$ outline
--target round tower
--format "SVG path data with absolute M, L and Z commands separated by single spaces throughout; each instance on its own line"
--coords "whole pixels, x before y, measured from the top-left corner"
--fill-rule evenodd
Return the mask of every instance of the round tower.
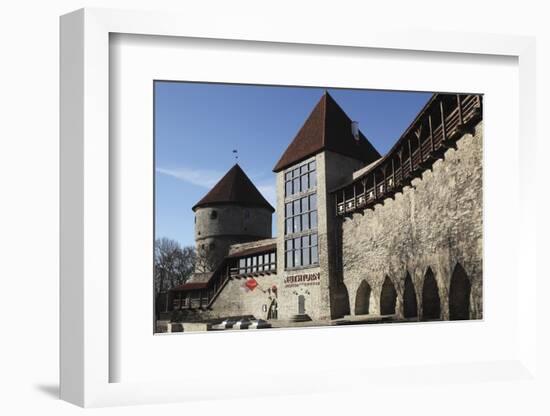
M 263 239 L 271 237 L 273 207 L 265 199 L 237 163 L 235 164 L 217 184 L 192 208 L 195 213 L 195 238 L 197 254 L 196 272 L 210 272 L 215 270 L 229 252 L 229 245 Z

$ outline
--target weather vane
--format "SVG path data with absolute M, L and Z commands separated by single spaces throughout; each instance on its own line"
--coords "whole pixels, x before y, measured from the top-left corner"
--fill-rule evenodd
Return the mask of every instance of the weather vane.
M 235 159 L 237 162 L 238 160 L 238 150 L 234 149 L 232 151 L 233 155 L 234 153 Z

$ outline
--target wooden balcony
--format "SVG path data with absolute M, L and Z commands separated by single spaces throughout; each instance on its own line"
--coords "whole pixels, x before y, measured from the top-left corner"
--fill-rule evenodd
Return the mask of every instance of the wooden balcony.
M 348 215 L 354 212 L 370 208 L 386 198 L 392 197 L 405 186 L 410 184 L 414 178 L 420 177 L 425 170 L 430 168 L 437 159 L 442 158 L 445 151 L 457 145 L 455 141 L 466 133 L 472 133 L 475 126 L 482 118 L 482 104 L 481 95 L 436 94 L 421 112 L 416 119 L 387 154 L 368 171 L 350 183 L 334 191 L 336 202 L 336 213 L 340 216 Z

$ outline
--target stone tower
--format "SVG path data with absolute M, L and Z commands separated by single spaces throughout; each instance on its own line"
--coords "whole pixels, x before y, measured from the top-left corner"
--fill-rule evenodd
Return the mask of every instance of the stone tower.
M 238 164 L 235 164 L 211 190 L 192 208 L 195 213 L 195 239 L 198 258 L 195 272 L 204 273 L 214 271 L 228 253 L 230 245 L 268 238 L 272 236 L 272 216 L 274 209 L 261 194 Z
M 312 319 L 332 319 L 349 314 L 349 300 L 341 274 L 338 243 L 340 229 L 333 199 L 330 194 L 331 190 L 351 179 L 354 172 L 382 157 L 331 96 L 325 92 L 272 171 L 277 174 L 277 206 L 278 218 L 277 255 L 278 267 L 283 281 L 291 283 L 282 287 L 280 309 L 282 318 L 293 318 L 305 312 Z M 306 279 L 307 284 L 292 284 Z

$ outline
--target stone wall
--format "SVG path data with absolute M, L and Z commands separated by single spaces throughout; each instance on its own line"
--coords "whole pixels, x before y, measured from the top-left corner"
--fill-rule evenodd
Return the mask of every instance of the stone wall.
M 209 319 L 221 317 L 251 315 L 258 319 L 267 319 L 268 310 L 276 295 L 272 290 L 273 285 L 279 286 L 279 281 L 276 274 L 254 277 L 257 282 L 258 286 L 252 290 L 247 289 L 245 285 L 247 278 L 234 278 L 228 281 L 222 292 L 212 306 L 212 311 L 206 311 Z
M 323 167 L 320 171 L 319 181 L 322 185 L 319 194 L 320 213 L 319 220 L 319 257 L 321 269 L 327 277 L 322 280 L 321 287 L 323 298 L 323 303 L 327 305 L 326 312 L 322 319 L 337 319 L 349 314 L 349 305 L 347 287 L 343 284 L 339 256 L 333 254 L 338 252 L 338 248 L 341 244 L 342 235 L 338 216 L 337 218 L 334 196 L 331 191 L 349 181 L 353 174 L 364 167 L 363 162 L 330 151 L 326 151 L 319 155 L 319 165 Z
M 475 134 L 466 134 L 456 142 L 456 149 L 450 149 L 418 178 L 400 192 L 369 209 L 345 219 L 336 215 L 334 200 L 328 192 L 341 184 L 341 180 L 352 178 L 352 171 L 360 168 L 356 161 L 330 152 L 323 152 L 315 156 L 318 172 L 318 208 L 319 266 L 285 271 L 284 256 L 284 187 L 283 172 L 277 173 L 277 222 L 279 233 L 272 241 L 277 241 L 277 274 L 255 277 L 259 285 L 253 291 L 245 288 L 246 278 L 229 280 L 209 311 L 200 312 L 204 319 L 230 316 L 251 315 L 265 320 L 270 306 L 275 299 L 278 305 L 278 319 L 288 320 L 298 313 L 299 297 L 305 298 L 305 311 L 314 321 L 334 319 L 349 314 L 396 314 L 397 318 L 410 317 L 411 301 L 416 305 L 414 312 L 418 318 L 450 319 L 449 298 L 456 304 L 457 284 L 451 285 L 453 273 L 463 276 L 470 288 L 468 300 L 467 318 L 479 319 L 483 317 L 482 291 L 482 122 L 475 127 Z M 289 277 L 313 275 L 319 275 L 315 280 L 301 280 L 295 284 L 287 281 Z M 264 244 L 266 240 L 234 247 L 240 249 L 253 245 Z M 392 311 L 388 313 L 388 305 L 381 310 L 381 299 L 389 302 Z M 437 308 L 429 307 L 431 300 L 437 300 Z M 220 240 L 222 236 L 213 236 L 209 237 Z
M 379 314 L 382 287 L 387 275 L 397 291 L 396 315 L 402 318 L 406 274 L 410 274 L 415 292 L 419 316 L 423 311 L 423 295 L 425 276 L 431 271 L 435 279 L 440 300 L 441 319 L 449 319 L 449 299 L 451 288 L 451 277 L 458 264 L 465 271 L 471 285 L 469 301 L 469 318 L 481 320 L 483 310 L 482 293 L 482 122 L 475 127 L 475 135 L 467 134 L 458 140 L 456 149 L 447 149 L 443 158 L 436 161 L 434 165 L 393 198 L 387 198 L 381 203 L 361 213 L 355 213 L 352 218 L 340 219 L 342 240 L 334 257 L 342 260 L 341 273 L 348 293 L 351 314 L 355 313 L 358 291 L 362 282 L 366 281 L 371 290 L 369 313 Z M 366 302 L 361 297 L 365 292 L 363 283 L 358 302 Z

